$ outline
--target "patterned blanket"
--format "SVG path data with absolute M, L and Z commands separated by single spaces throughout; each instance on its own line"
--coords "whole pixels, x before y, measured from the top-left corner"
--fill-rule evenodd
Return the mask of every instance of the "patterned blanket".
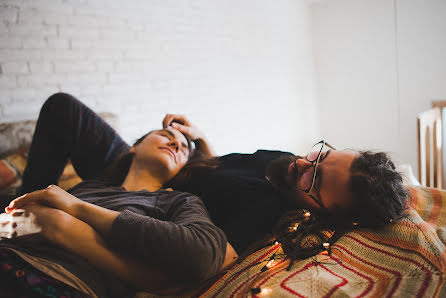
M 295 262 L 290 271 L 286 271 L 290 261 L 283 259 L 275 259 L 266 271 L 261 270 L 270 261 L 273 254 L 280 254 L 281 248 L 278 244 L 258 250 L 232 269 L 209 288 L 201 297 L 261 297 L 265 296 L 276 297 L 440 297 L 446 297 L 445 277 L 446 269 L 446 191 L 432 188 L 410 187 L 411 198 L 406 217 L 397 223 L 390 224 L 378 231 L 362 229 L 344 235 L 332 247 L 332 257 L 324 254 Z

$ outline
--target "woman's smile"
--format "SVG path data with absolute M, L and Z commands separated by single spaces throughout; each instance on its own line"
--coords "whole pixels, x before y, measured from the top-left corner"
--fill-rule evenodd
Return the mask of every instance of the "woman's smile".
M 163 147 L 160 148 L 167 151 L 168 151 L 173 158 L 175 162 L 176 164 L 177 162 L 176 154 L 171 150 L 171 149 Z

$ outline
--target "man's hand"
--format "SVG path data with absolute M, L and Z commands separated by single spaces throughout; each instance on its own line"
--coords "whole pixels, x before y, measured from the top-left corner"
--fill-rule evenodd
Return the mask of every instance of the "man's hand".
M 29 193 L 17 198 L 10 202 L 9 206 L 4 209 L 8 213 L 16 209 L 24 208 L 26 206 L 33 203 L 36 203 L 50 207 L 63 211 L 75 217 L 78 217 L 78 212 L 79 206 L 83 204 L 83 201 L 70 194 L 63 190 L 59 187 L 55 185 L 51 185 L 44 189 L 40 190 Z

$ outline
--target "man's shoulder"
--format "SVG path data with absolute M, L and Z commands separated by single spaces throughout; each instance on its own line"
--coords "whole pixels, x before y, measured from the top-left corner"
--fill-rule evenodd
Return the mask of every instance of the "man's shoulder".
M 259 149 L 252 155 L 258 155 L 273 156 L 290 155 L 295 155 L 291 153 L 286 151 L 274 150 Z
M 292 153 L 284 151 L 260 149 L 253 153 L 233 153 L 225 155 L 220 157 L 221 160 L 272 160 L 284 155 L 293 155 Z

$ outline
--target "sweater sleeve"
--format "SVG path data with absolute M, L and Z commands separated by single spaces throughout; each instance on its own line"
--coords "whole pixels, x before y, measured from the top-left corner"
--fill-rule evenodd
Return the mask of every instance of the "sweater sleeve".
M 212 223 L 202 201 L 196 197 L 189 195 L 176 202 L 168 211 L 167 217 L 163 220 L 141 215 L 125 210 L 113 222 L 108 241 L 109 245 L 117 251 L 134 257 L 169 274 L 179 281 L 194 283 L 203 281 L 218 273 L 224 261 L 226 250 L 226 235 Z

